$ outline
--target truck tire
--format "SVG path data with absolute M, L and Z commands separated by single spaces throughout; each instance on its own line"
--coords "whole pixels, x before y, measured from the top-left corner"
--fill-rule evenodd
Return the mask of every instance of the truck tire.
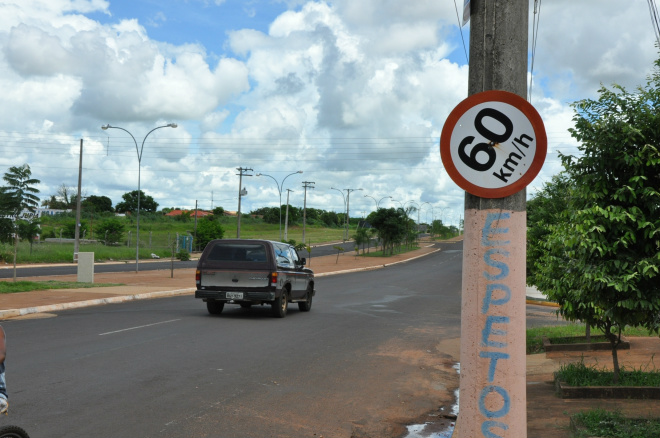
M 279 318 L 283 318 L 286 316 L 288 307 L 288 300 L 287 291 L 286 289 L 282 291 L 279 297 L 274 300 L 271 306 L 271 311 L 273 316 Z
M 0 438 L 29 438 L 29 436 L 25 430 L 17 426 L 9 425 L 0 428 Z
M 313 292 L 310 287 L 308 287 L 306 295 L 306 300 L 298 303 L 299 310 L 303 312 L 307 312 L 310 311 L 312 306 Z
M 208 300 L 206 303 L 208 312 L 212 315 L 216 315 L 220 314 L 223 310 L 224 306 L 224 302 L 212 300 Z

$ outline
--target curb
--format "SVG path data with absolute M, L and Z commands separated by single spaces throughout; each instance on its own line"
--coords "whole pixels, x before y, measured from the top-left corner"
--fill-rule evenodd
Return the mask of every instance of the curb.
M 92 306 L 108 304 L 115 304 L 130 301 L 140 300 L 164 297 L 188 294 L 194 292 L 196 288 L 188 288 L 169 291 L 161 291 L 130 295 L 122 295 L 113 297 L 57 304 L 38 306 L 20 309 L 14 309 L 0 310 L 0 320 L 24 316 L 29 314 L 42 313 L 73 309 Z
M 14 318 L 31 314 L 52 312 L 86 307 L 99 305 L 123 303 L 131 301 L 158 298 L 189 294 L 194 292 L 196 288 L 185 288 L 176 290 L 151 292 L 147 293 L 128 295 L 121 295 L 113 297 L 57 304 L 45 305 L 19 309 L 14 309 L 0 310 L 0 320 Z M 381 269 L 386 267 L 408 262 L 441 251 L 441 248 L 434 251 L 411 258 L 381 265 L 316 274 L 315 277 L 322 277 L 341 274 Z M 525 303 L 536 305 L 552 307 L 560 307 L 556 303 L 534 299 L 528 297 Z
M 408 259 L 386 264 L 353 269 L 323 273 L 319 274 L 315 274 L 315 277 L 320 277 L 341 274 L 373 270 L 380 269 L 385 267 L 392 266 L 397 264 L 404 263 L 435 253 L 441 251 L 441 249 L 438 249 L 431 252 L 424 254 Z

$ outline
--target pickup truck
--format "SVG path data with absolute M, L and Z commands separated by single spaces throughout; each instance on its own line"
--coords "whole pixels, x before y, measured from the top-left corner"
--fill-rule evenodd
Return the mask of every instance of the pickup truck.
M 213 315 L 221 314 L 226 304 L 235 304 L 247 309 L 254 305 L 270 305 L 273 316 L 283 318 L 287 313 L 288 303 L 297 303 L 300 311 L 306 312 L 311 309 L 313 296 L 315 295 L 313 271 L 305 267 L 306 259 L 300 258 L 294 247 L 286 243 L 263 240 L 231 239 L 218 239 L 208 243 L 199 259 L 196 272 L 196 287 L 195 298 L 202 299 L 206 304 L 208 312 Z

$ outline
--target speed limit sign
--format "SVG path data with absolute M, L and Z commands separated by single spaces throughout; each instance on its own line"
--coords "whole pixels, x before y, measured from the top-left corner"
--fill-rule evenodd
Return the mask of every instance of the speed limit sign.
M 440 142 L 440 151 L 443 164 L 450 177 L 459 187 L 476 196 L 487 198 L 502 198 L 513 194 L 525 188 L 538 174 L 544 162 L 547 150 L 547 138 L 542 119 L 534 107 L 518 95 L 506 91 L 492 90 L 472 95 L 457 105 L 450 114 L 442 130 Z

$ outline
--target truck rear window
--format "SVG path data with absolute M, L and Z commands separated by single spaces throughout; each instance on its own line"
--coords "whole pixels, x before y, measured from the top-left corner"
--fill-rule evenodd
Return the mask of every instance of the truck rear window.
M 216 244 L 212 249 L 208 255 L 208 261 L 225 261 L 248 262 L 267 262 L 266 247 L 261 244 Z

